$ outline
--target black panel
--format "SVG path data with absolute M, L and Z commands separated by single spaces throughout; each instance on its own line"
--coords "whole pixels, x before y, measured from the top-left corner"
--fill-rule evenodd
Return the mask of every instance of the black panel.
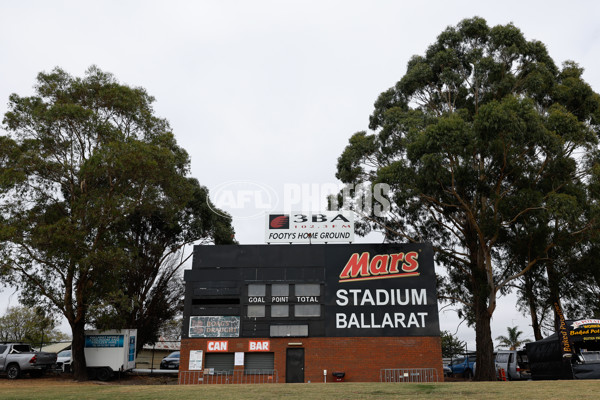
M 208 306 L 210 307 L 202 306 L 191 306 L 191 311 L 190 316 L 221 316 L 240 316 L 240 306 L 225 306 L 221 307 L 217 306 Z
M 283 281 L 285 278 L 285 268 L 270 268 L 264 267 L 266 268 L 259 268 L 257 271 L 257 276 L 256 281 Z
M 194 285 L 195 288 L 235 288 L 239 287 L 239 280 L 210 280 L 208 281 L 199 282 Z M 235 275 L 239 276 L 240 272 L 236 269 L 227 270 L 226 276 L 230 276 Z
M 309 268 L 304 268 L 300 269 L 303 271 L 304 277 L 303 275 L 303 280 L 307 282 L 323 282 L 325 279 L 325 268 L 321 267 L 307 267 Z
M 308 267 L 300 268 L 296 267 L 294 268 L 286 268 L 286 279 L 290 281 L 303 282 L 325 282 L 325 267 Z
M 245 281 L 253 281 L 257 280 L 257 268 L 246 268 L 242 270 L 242 280 Z
M 309 326 L 309 337 L 332 336 L 439 336 L 436 285 L 431 246 L 421 244 L 318 244 L 314 245 L 252 245 L 196 246 L 192 270 L 187 270 L 184 275 L 186 283 L 184 307 L 184 338 L 188 334 L 189 317 L 193 315 L 237 315 L 241 317 L 240 336 L 245 337 L 268 337 L 270 324 L 305 324 Z M 321 283 L 321 294 L 313 299 L 301 300 L 295 296 L 294 285 L 300 283 Z M 295 317 L 292 311 L 295 304 L 321 304 L 321 317 Z M 274 299 L 271 295 L 270 285 L 277 283 L 291 284 L 288 299 Z M 290 317 L 271 317 L 270 306 L 275 304 L 290 305 Z M 266 295 L 251 298 L 248 294 L 248 283 L 266 284 Z M 266 305 L 265 317 L 247 317 L 247 305 Z M 392 269 L 392 256 L 409 253 L 419 262 L 411 267 L 408 259 L 397 261 Z M 217 307 L 219 299 L 239 299 L 239 307 Z M 352 276 L 342 277 L 342 273 L 348 265 L 352 266 Z M 208 299 L 215 303 L 201 305 Z
M 242 337 L 269 337 L 269 328 L 270 324 L 265 322 L 248 322 L 246 323 L 242 322 Z
M 291 281 L 300 281 L 300 282 L 304 280 L 304 272 L 302 268 L 286 268 L 286 278 Z
M 218 296 L 241 295 L 241 289 L 238 285 L 238 287 L 226 288 L 210 288 L 198 287 L 193 290 L 193 296 Z
M 196 281 L 205 283 L 218 281 L 225 282 L 232 282 L 230 281 L 238 282 L 241 278 L 241 268 L 203 267 L 200 269 L 185 270 L 184 274 L 184 278 L 186 282 Z M 215 245 L 210 247 L 216 247 Z
M 199 306 L 230 305 L 236 305 L 241 303 L 239 298 L 215 297 L 210 298 L 195 298 L 191 301 L 193 306 Z

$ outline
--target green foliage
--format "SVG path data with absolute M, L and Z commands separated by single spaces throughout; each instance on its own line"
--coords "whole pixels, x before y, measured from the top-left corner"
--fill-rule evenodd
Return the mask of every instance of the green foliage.
M 23 302 L 58 309 L 72 326 L 75 364 L 83 363 L 83 330 L 86 323 L 116 323 L 111 328 L 153 328 L 146 331 L 149 337 L 138 340 L 141 345 L 155 337 L 162 323 L 172 319 L 179 309 L 181 294 L 178 260 L 186 245 L 198 242 L 233 242 L 231 219 L 211 213 L 207 200 L 207 190 L 189 176 L 189 156 L 177 144 L 166 120 L 156 117 L 151 105 L 154 100 L 143 88 L 134 88 L 121 84 L 110 74 L 92 66 L 83 78 L 74 78 L 59 68 L 38 75 L 35 97 L 10 96 L 9 107 L 3 122 L 8 135 L 0 137 L 4 145 L 0 151 L 0 204 L 2 216 L 0 230 L 3 280 L 20 288 Z
M 489 27 L 483 19 L 476 17 L 444 30 L 424 54 L 410 58 L 406 73 L 394 87 L 382 93 L 376 102 L 369 126 L 375 133 L 360 132 L 354 135 L 338 160 L 336 177 L 348 184 L 388 184 L 391 209 L 379 215 L 369 215 L 359 233 L 377 229 L 384 231 L 388 241 L 425 241 L 433 243 L 437 262 L 446 268 L 446 273 L 439 277 L 440 296 L 447 301 L 462 305 L 461 314 L 477 328 L 478 376 L 494 380 L 491 332 L 489 326 L 498 295 L 509 290 L 511 284 L 545 260 L 557 259 L 556 248 L 566 249 L 582 239 L 596 224 L 588 212 L 596 202 L 592 192 L 598 155 L 600 97 L 582 80 L 580 67 L 570 61 L 559 70 L 541 42 L 526 40 L 518 28 L 512 25 Z
M 464 353 L 465 351 L 465 342 L 460 341 L 457 337 L 448 331 L 441 331 L 441 337 L 442 357 L 447 358 L 453 358 Z
M 38 346 L 42 343 L 48 343 L 69 340 L 69 336 L 56 329 L 58 322 L 57 318 L 51 314 L 47 314 L 41 307 L 33 308 L 18 306 L 8 308 L 6 312 L 0 319 L 0 342 L 19 342 L 28 343 L 34 346 Z
M 525 344 L 532 341 L 529 339 L 522 339 L 520 338 L 523 332 L 518 330 L 518 327 L 507 327 L 508 336 L 501 335 L 496 338 L 496 341 L 498 341 L 498 347 L 507 347 L 511 350 L 516 350 L 520 348 Z

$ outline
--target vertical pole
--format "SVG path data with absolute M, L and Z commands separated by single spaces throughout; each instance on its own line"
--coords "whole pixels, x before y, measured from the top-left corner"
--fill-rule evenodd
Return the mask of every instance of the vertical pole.
M 153 371 L 154 360 L 155 346 L 155 342 L 153 345 L 151 357 L 151 372 L 150 372 L 152 375 Z

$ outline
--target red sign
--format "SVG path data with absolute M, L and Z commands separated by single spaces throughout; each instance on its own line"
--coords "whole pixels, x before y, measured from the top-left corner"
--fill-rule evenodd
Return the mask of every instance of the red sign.
M 249 351 L 259 352 L 260 351 L 270 351 L 270 341 L 268 340 L 253 340 L 249 341 Z
M 207 344 L 207 352 L 227 352 L 228 350 L 228 341 L 208 341 Z
M 357 252 L 351 256 L 339 277 L 339 282 L 347 282 L 401 277 L 416 276 L 421 275 L 417 271 L 419 267 L 418 256 L 418 252 L 414 252 L 380 255 L 376 255 L 369 259 L 370 255 L 368 252 L 363 252 L 360 256 Z

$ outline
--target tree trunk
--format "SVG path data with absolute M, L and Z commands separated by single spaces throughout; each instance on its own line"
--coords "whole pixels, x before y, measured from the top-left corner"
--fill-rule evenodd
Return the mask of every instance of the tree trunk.
M 491 316 L 488 310 L 487 302 L 486 298 L 476 294 L 474 297 L 475 306 L 476 330 L 476 352 L 477 360 L 475 376 L 475 380 L 480 381 L 496 381 L 496 372 L 493 351 L 494 349 L 491 334 Z
M 551 263 L 547 263 L 546 270 L 547 268 L 548 283 L 550 296 L 548 304 L 558 304 L 562 309 L 562 305 L 560 299 L 560 279 L 556 270 Z M 555 309 L 554 312 L 554 322 L 555 332 L 557 332 L 560 324 L 560 319 Z
M 488 304 L 488 301 L 493 302 L 491 284 L 488 280 L 488 269 L 491 269 L 491 260 L 489 252 L 478 246 L 472 249 L 471 256 L 471 265 L 470 290 L 472 294 L 473 310 L 475 320 L 476 342 L 476 369 L 474 379 L 478 381 L 495 381 L 496 377 L 495 362 L 493 352 L 494 348 L 491 333 L 491 318 L 494 308 L 494 304 Z
M 532 326 L 535 341 L 542 340 L 543 338 L 541 331 L 541 326 L 537 315 L 537 311 L 530 305 L 530 310 Z
M 541 331 L 541 327 L 539 321 L 537 313 L 537 301 L 533 288 L 534 283 L 530 272 L 524 275 L 524 284 L 526 301 L 527 301 L 530 313 L 531 321 L 531 325 L 533 330 L 535 341 L 543 339 Z
M 85 325 L 82 318 L 80 322 L 76 322 L 71 325 L 73 338 L 72 341 L 72 350 L 74 378 L 77 381 L 87 381 L 88 379 L 84 350 L 85 344 Z

